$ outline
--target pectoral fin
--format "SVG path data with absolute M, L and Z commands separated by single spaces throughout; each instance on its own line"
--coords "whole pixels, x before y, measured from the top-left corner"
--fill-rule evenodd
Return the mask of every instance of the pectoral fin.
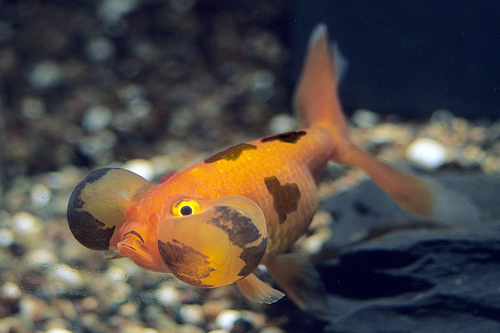
M 237 282 L 238 287 L 244 296 L 249 299 L 256 302 L 269 304 L 274 303 L 286 295 L 280 291 L 273 288 L 262 281 L 258 278 L 252 273 L 243 279 L 238 281 Z
M 326 291 L 318 273 L 305 255 L 297 253 L 287 253 L 278 256 L 266 264 L 267 269 L 279 285 L 285 292 L 287 296 L 291 298 L 298 307 L 315 315 L 320 318 L 328 318 L 328 302 L 326 296 Z

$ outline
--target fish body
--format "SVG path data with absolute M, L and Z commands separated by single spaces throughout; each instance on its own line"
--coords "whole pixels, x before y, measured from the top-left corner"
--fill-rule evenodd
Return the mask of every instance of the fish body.
M 330 50 L 325 25 L 319 25 L 312 34 L 305 63 L 295 95 L 295 106 L 304 129 L 274 135 L 228 148 L 172 176 L 159 185 L 153 185 L 130 171 L 114 168 L 99 169 L 92 172 L 79 183 L 71 195 L 68 207 L 68 222 L 73 235 L 83 245 L 96 250 L 118 249 L 121 256 L 129 256 L 137 265 L 149 270 L 172 273 L 184 282 L 201 287 L 215 287 L 235 283 L 248 299 L 271 304 L 285 295 L 261 281 L 252 273 L 262 263 L 286 293 L 299 307 L 321 314 L 327 310 L 325 295 L 319 277 L 304 256 L 286 252 L 308 228 L 318 204 L 317 187 L 318 177 L 329 160 L 361 168 L 398 203 L 409 211 L 424 218 L 432 219 L 441 208 L 436 206 L 444 196 L 439 188 L 410 175 L 401 172 L 379 161 L 350 142 L 344 117 L 337 94 L 337 80 L 335 59 Z

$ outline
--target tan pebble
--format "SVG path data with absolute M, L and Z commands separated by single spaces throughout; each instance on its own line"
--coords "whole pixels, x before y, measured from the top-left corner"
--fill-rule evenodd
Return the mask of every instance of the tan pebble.
M 134 302 L 128 302 L 122 305 L 121 305 L 118 311 L 119 314 L 124 317 L 128 318 L 132 318 L 138 315 L 138 304 Z
M 9 332 L 24 333 L 28 333 L 33 331 L 27 328 L 28 324 L 29 323 L 22 323 L 20 319 L 12 317 L 6 317 L 4 318 L 0 318 L 0 332 Z
M 495 173 L 500 173 L 500 156 L 492 155 L 488 155 L 490 156 L 486 156 L 481 165 L 481 169 L 486 173 L 490 174 Z
M 475 145 L 469 144 L 463 148 L 462 153 L 463 159 L 462 163 L 467 167 L 468 166 L 479 165 L 482 161 L 486 155 L 486 152 L 479 147 Z
M 192 324 L 185 324 L 178 328 L 177 331 L 179 333 L 205 333 L 205 329 L 204 331 L 202 328 Z
M 44 249 L 33 249 L 26 253 L 25 258 L 26 266 L 32 269 L 44 269 L 52 265 L 56 264 L 59 260 L 58 256 L 54 252 Z
M 203 309 L 201 305 L 193 304 L 189 305 L 183 305 L 181 306 L 179 314 L 182 321 L 182 322 L 195 325 L 199 325 L 203 324 L 205 320 L 203 312 Z
M 286 332 L 282 329 L 278 327 L 265 327 L 260 330 L 259 333 L 284 333 Z
M 88 296 L 84 298 L 83 298 L 80 303 L 79 303 L 83 312 L 92 312 L 98 310 L 99 304 L 99 299 L 93 296 Z
M 207 322 L 211 322 L 214 321 L 218 314 L 222 311 L 227 309 L 231 306 L 231 302 L 227 300 L 213 300 L 205 302 L 202 306 L 203 308 L 203 313 L 205 317 Z
M 20 298 L 22 294 L 21 290 L 18 285 L 12 282 L 8 281 L 2 285 L 0 289 L 0 293 L 3 297 L 1 298 L 6 298 L 12 300 L 16 300 Z

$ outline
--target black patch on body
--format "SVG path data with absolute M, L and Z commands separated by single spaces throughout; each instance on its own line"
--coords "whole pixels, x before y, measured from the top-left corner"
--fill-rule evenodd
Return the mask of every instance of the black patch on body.
M 93 171 L 80 181 L 71 194 L 67 211 L 67 216 L 69 227 L 75 238 L 79 242 L 86 247 L 95 250 L 109 250 L 110 242 L 114 232 L 115 226 L 109 228 L 105 228 L 105 224 L 94 217 L 90 212 L 82 210 L 84 203 L 80 196 L 86 186 L 99 180 L 114 168 L 104 168 Z
M 214 209 L 217 215 L 217 216 L 208 221 L 207 222 L 224 230 L 228 235 L 231 242 L 235 245 L 244 248 L 247 244 L 255 241 L 261 237 L 261 234 L 251 219 L 234 210 L 227 206 L 216 206 Z
M 273 198 L 273 206 L 275 210 L 279 217 L 279 223 L 282 224 L 286 220 L 287 214 L 291 213 L 297 210 L 299 202 L 301 195 L 298 185 L 295 183 L 286 183 L 285 185 L 281 185 L 279 180 L 274 176 L 264 178 L 265 184 L 269 192 Z
M 258 245 L 253 247 L 245 248 L 241 254 L 240 253 L 240 257 L 246 264 L 240 271 L 238 274 L 240 276 L 246 276 L 253 272 L 257 267 L 260 263 L 265 253 L 267 246 L 267 237 L 262 240 L 262 242 Z
M 236 161 L 241 155 L 244 150 L 252 150 L 257 149 L 257 146 L 245 143 L 241 143 L 243 144 L 236 145 L 216 154 L 209 158 L 204 161 L 206 163 L 212 163 L 221 160 L 232 161 Z
M 263 143 L 277 140 L 286 143 L 293 143 L 293 144 L 297 143 L 299 139 L 307 134 L 306 131 L 301 130 L 303 131 L 292 131 L 278 134 L 263 138 L 261 141 Z
M 209 276 L 215 269 L 210 267 L 210 263 L 207 256 L 184 244 L 174 239 L 173 242 L 163 242 L 158 239 L 158 247 L 161 257 L 164 262 L 171 270 L 174 275 L 181 280 L 193 286 L 209 288 L 214 286 L 204 284 L 199 280 Z

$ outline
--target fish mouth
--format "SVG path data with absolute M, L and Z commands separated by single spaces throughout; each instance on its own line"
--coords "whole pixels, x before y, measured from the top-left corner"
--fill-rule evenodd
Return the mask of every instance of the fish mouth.
M 152 266 L 156 264 L 156 262 L 151 254 L 151 250 L 147 246 L 142 236 L 138 232 L 134 231 L 129 231 L 123 235 L 124 239 L 116 245 L 121 256 L 127 256 L 131 259 L 136 263 L 142 266 Z

